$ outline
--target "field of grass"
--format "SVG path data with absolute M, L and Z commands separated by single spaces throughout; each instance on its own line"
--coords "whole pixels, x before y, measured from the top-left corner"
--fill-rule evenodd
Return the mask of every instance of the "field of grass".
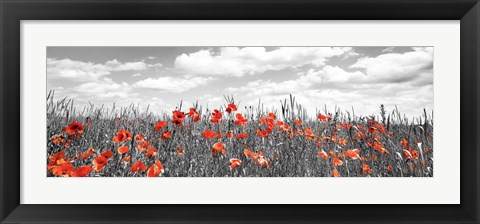
M 376 116 L 363 116 L 337 109 L 328 112 L 327 108 L 318 111 L 316 117 L 308 117 L 304 108 L 296 102 L 293 96 L 278 103 L 278 109 L 266 108 L 260 103 L 255 107 L 240 107 L 232 97 L 225 97 L 225 105 L 221 108 L 202 108 L 201 103 L 186 106 L 179 102 L 178 108 L 172 108 L 172 113 L 159 115 L 149 110 L 141 111 L 134 105 L 124 108 L 106 108 L 102 106 L 75 107 L 73 99 L 64 99 L 54 102 L 53 91 L 47 97 L 47 176 L 83 177 L 286 177 L 433 177 L 433 119 L 424 109 L 424 116 L 409 121 L 397 109 L 389 113 L 380 105 Z

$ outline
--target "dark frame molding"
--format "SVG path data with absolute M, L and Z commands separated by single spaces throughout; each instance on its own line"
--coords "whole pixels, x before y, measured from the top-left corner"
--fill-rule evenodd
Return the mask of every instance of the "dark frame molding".
M 480 73 L 480 4 L 478 0 L 299 0 L 111 0 L 0 0 L 0 194 L 0 223 L 160 223 L 199 223 L 218 222 L 241 223 L 291 223 L 319 222 L 330 223 L 479 223 L 479 182 L 480 178 L 479 165 L 480 159 L 479 155 Z M 20 204 L 20 95 L 20 20 L 138 20 L 201 19 L 216 20 L 253 19 L 288 20 L 461 20 L 461 117 L 452 119 L 460 119 L 461 129 L 461 205 L 29 205 Z

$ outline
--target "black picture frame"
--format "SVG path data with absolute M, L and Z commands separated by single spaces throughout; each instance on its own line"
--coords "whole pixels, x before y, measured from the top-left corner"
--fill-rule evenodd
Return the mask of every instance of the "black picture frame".
M 229 223 L 311 223 L 315 222 L 330 223 L 479 223 L 479 126 L 479 115 L 480 11 L 480 3 L 476 0 L 260 0 L 46 0 L 0 0 L 0 32 L 1 36 L 0 75 L 0 213 L 1 223 L 194 223 L 224 222 Z M 461 117 L 455 118 L 460 120 L 461 128 L 461 203 L 457 205 L 267 205 L 67 205 L 42 205 L 20 204 L 20 103 L 21 99 L 20 78 L 20 20 L 170 20 L 172 19 L 205 20 L 235 20 L 239 19 L 280 20 L 461 20 L 461 97 L 460 101 Z

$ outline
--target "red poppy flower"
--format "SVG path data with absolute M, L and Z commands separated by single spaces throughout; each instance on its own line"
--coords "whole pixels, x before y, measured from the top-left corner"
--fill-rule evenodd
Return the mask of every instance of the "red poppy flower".
M 363 164 L 362 169 L 363 174 L 370 174 L 371 173 L 371 169 L 367 164 Z
M 113 152 L 110 150 L 108 150 L 104 152 L 100 155 L 106 158 L 107 159 L 111 158 L 113 156 Z
M 244 155 L 247 157 L 251 157 L 255 156 L 255 153 L 254 152 L 247 149 L 244 149 Z
M 141 142 L 142 140 L 143 142 L 145 138 L 144 135 L 140 134 L 136 134 L 138 135 L 135 135 L 135 140 Z
M 60 151 L 49 157 L 51 165 L 60 165 L 66 163 L 68 163 L 70 161 L 65 155 L 64 151 Z
M 403 148 L 407 148 L 408 146 L 408 142 L 405 138 L 400 142 Z
M 183 119 L 181 120 L 185 119 L 185 114 L 183 112 L 176 110 L 174 111 L 172 111 L 172 112 L 173 119 Z
M 93 161 L 93 169 L 97 172 L 101 171 L 104 167 L 105 166 L 108 164 L 108 160 L 107 158 L 103 156 L 100 156 L 96 158 Z
M 193 121 L 196 122 L 198 122 L 200 119 L 199 113 L 194 109 L 196 108 L 190 108 L 189 111 L 188 115 L 192 117 L 193 117 Z
M 246 125 L 248 121 L 242 114 L 238 113 L 234 116 L 236 116 L 236 120 L 233 122 L 237 125 L 244 126 Z
M 260 124 L 267 124 L 268 122 L 268 120 L 266 118 L 262 117 L 261 117 L 259 121 Z
M 52 169 L 54 166 L 62 164 L 65 162 L 64 155 L 65 157 L 65 153 L 62 151 L 60 151 L 49 157 L 49 161 L 48 166 L 47 165 L 48 170 Z
M 347 150 L 345 153 L 345 155 L 351 159 L 356 160 L 356 159 L 360 159 L 359 152 L 361 151 L 358 149 L 354 149 L 352 150 Z
M 301 120 L 297 119 L 295 119 L 294 122 L 295 125 L 301 126 L 303 122 Z
M 217 133 L 212 131 L 209 129 L 206 130 L 202 133 L 203 137 L 207 139 L 211 139 L 215 137 L 217 134 Z
M 280 131 L 284 132 L 288 132 L 292 130 L 290 126 L 286 124 L 284 124 L 280 126 Z
M 365 128 L 364 125 L 358 125 L 358 128 L 360 131 L 364 131 Z
M 131 156 L 127 156 L 123 158 L 122 161 L 126 163 L 129 163 L 131 160 Z
M 226 109 L 226 112 L 229 113 L 231 113 L 233 111 L 237 111 L 237 106 L 235 104 L 232 103 L 228 104 L 228 105 Z
M 343 165 L 343 161 L 337 158 L 333 158 L 333 162 L 332 160 L 334 166 L 342 166 Z
M 383 134 L 387 133 L 387 131 L 385 127 L 383 125 L 377 124 L 376 127 L 377 131 Z
M 186 114 L 189 116 L 193 116 L 197 113 L 198 114 L 195 108 L 191 107 L 193 108 L 189 108 L 189 112 Z
M 348 123 L 341 122 L 340 125 L 344 128 L 349 130 L 353 127 L 352 126 L 351 124 L 346 124 Z
M 339 177 L 339 171 L 337 169 L 333 169 L 332 172 L 332 176 L 335 177 Z
M 131 140 L 132 138 L 132 137 L 131 133 L 127 131 L 122 129 L 123 130 L 119 130 L 117 134 L 114 136 L 113 141 L 113 142 L 120 143 L 121 143 L 127 140 Z
M 366 142 L 368 146 L 373 147 L 373 142 L 372 142 L 368 140 L 366 141 L 368 142 Z
M 129 151 L 129 147 L 124 145 L 119 147 L 118 146 L 117 150 L 119 154 L 124 154 L 128 152 Z
M 347 144 L 348 143 L 347 139 L 338 138 L 337 141 L 338 144 L 343 146 Z
M 83 126 L 80 122 L 76 121 L 74 121 L 66 127 L 62 129 L 69 135 L 82 135 L 83 133 Z
M 221 123 L 222 116 L 223 116 L 221 112 L 219 110 L 215 109 L 214 110 L 212 113 L 212 116 L 210 121 L 213 123 Z
M 132 165 L 132 166 L 130 170 L 132 171 L 130 172 L 139 172 L 147 170 L 147 168 L 143 162 L 142 161 L 138 161 L 136 162 Z
M 240 159 L 232 158 L 230 160 L 230 166 L 228 166 L 232 169 L 241 165 L 242 161 Z
M 276 114 L 272 112 L 269 112 L 268 114 L 268 118 L 272 120 L 275 120 L 276 118 Z
M 57 166 L 56 166 L 52 169 L 52 173 L 56 176 L 69 177 L 71 173 L 74 169 L 74 166 L 72 164 L 68 163 L 64 163 L 64 164 Z
M 313 140 L 315 137 L 315 135 L 314 135 L 312 130 L 310 128 L 306 128 L 305 131 L 305 138 L 308 140 Z
M 322 121 L 329 121 L 333 118 L 331 116 L 319 114 L 318 117 L 319 120 Z
M 365 136 L 366 135 L 361 132 L 356 132 L 356 138 L 359 140 L 363 139 Z
M 69 139 L 65 142 L 64 146 L 65 148 L 68 147 L 71 141 L 71 139 Z M 77 135 L 76 139 L 78 137 Z
M 335 154 L 333 150 L 329 150 L 329 156 L 334 157 L 335 157 Z
M 200 121 L 200 117 L 197 113 L 197 115 L 193 116 L 193 122 L 197 122 Z
M 262 130 L 260 129 L 256 131 L 256 134 L 261 137 L 264 138 L 268 138 L 268 132 L 266 130 Z
M 390 172 L 392 169 L 393 168 L 389 165 L 386 166 L 388 167 L 386 167 L 388 172 Z
M 297 129 L 296 133 L 300 135 L 303 135 L 303 130 L 299 129 Z
M 158 132 L 162 129 L 167 125 L 167 122 L 165 121 L 158 121 L 156 125 L 154 127 L 155 131 Z
M 149 142 L 147 141 L 143 141 L 137 144 L 137 150 L 139 150 L 141 152 L 145 151 L 149 146 Z
M 309 128 L 306 128 L 305 130 L 305 134 L 310 136 L 313 135 L 313 131 Z
M 164 131 L 162 134 L 162 139 L 170 139 L 171 137 L 171 133 L 168 131 Z
M 326 160 L 327 159 L 329 158 L 328 154 L 323 150 L 321 150 L 317 152 L 317 155 L 322 158 Z
M 261 168 L 267 168 L 271 166 L 271 161 L 263 158 L 263 155 L 259 155 L 256 160 L 257 164 L 259 164 L 259 165 L 263 167 Z
M 226 151 L 223 144 L 224 143 L 218 142 L 216 143 L 212 146 L 211 152 L 212 156 L 216 156 L 218 152 L 219 153 L 220 153 L 224 155 L 226 154 Z
M 60 144 L 64 143 L 65 139 L 66 138 L 62 135 L 64 134 L 57 134 L 53 136 L 52 135 L 52 140 L 53 144 L 59 145 Z
M 411 153 L 413 159 L 418 159 L 419 157 L 419 152 L 416 150 L 412 150 Z
M 93 155 L 95 151 L 95 149 L 93 148 L 88 148 L 87 152 L 82 152 L 81 154 L 77 155 L 76 156 L 77 159 L 86 159 Z
M 385 146 L 381 143 L 375 142 L 373 143 L 373 147 L 375 151 L 381 151 L 381 149 Z
M 381 154 L 389 154 L 389 151 L 386 149 L 382 147 L 379 151 L 380 151 Z
M 177 110 L 173 111 L 172 110 L 173 116 L 173 118 L 172 123 L 176 125 L 176 126 L 180 126 L 182 125 L 185 118 L 185 114 L 184 113 Z
M 149 157 L 154 158 L 157 154 L 156 149 L 153 147 L 149 147 L 146 154 L 144 155 L 147 157 Z
M 405 157 L 411 159 L 412 157 L 412 156 L 411 152 L 407 150 L 403 150 L 403 153 Z
M 243 132 L 241 133 L 237 135 L 236 134 L 236 139 L 244 139 L 248 137 L 248 134 L 245 132 Z
M 233 138 L 233 131 L 230 131 L 226 133 L 226 136 L 229 138 Z
M 72 177 L 84 177 L 88 176 L 93 169 L 91 166 L 87 165 L 85 166 L 83 166 L 78 168 L 74 171 L 71 174 Z
M 156 160 L 154 164 L 148 168 L 147 172 L 147 176 L 150 177 L 156 177 L 163 173 L 164 171 L 163 166 L 159 160 Z

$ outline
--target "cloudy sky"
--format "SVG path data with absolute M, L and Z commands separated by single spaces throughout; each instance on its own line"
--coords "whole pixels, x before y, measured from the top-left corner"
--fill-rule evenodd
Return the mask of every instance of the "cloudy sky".
M 198 100 L 200 104 L 214 109 L 225 103 L 224 95 L 233 95 L 237 102 L 240 101 L 240 108 L 251 105 L 257 105 L 259 98 L 268 108 L 280 106 L 280 100 L 287 98 L 289 94 L 293 94 L 299 102 L 307 108 L 312 117 L 317 109 L 326 107 L 333 111 L 335 105 L 345 110 L 355 109 L 355 113 L 365 115 L 378 114 L 380 104 L 384 104 L 388 111 L 396 106 L 408 116 L 416 116 L 421 114 L 426 107 L 428 111 L 433 110 L 433 47 L 428 47 L 47 47 L 47 91 L 55 90 L 55 100 L 66 97 L 74 98 L 77 106 L 83 106 L 89 102 L 99 105 L 111 106 L 114 102 L 121 106 L 137 103 L 144 109 L 148 104 L 155 112 L 170 111 L 183 100 L 184 105 L 190 105 Z

